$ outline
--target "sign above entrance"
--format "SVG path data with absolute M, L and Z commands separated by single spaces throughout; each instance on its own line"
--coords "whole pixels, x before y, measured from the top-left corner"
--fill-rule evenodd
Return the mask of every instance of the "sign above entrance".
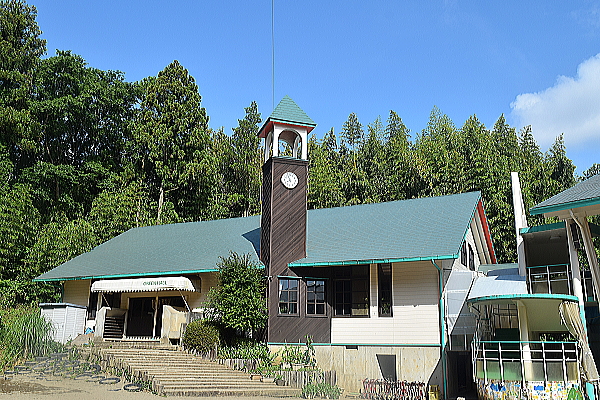
M 184 291 L 200 291 L 200 286 L 195 287 L 191 280 L 185 277 L 163 277 L 159 278 L 148 278 L 126 279 L 104 280 L 97 281 L 92 284 L 91 291 L 94 292 L 133 292 L 152 291 L 150 292 L 175 290 Z

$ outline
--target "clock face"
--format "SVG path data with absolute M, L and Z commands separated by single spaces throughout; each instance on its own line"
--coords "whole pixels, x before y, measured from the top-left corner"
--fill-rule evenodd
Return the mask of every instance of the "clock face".
M 292 172 L 287 171 L 283 174 L 281 178 L 281 181 L 284 186 L 289 189 L 292 189 L 296 187 L 298 183 L 298 179 L 297 175 Z

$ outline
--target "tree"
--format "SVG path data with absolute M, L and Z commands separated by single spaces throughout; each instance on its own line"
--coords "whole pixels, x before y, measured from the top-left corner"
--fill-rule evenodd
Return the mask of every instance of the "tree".
M 343 142 L 348 144 L 351 150 L 355 150 L 357 146 L 361 144 L 364 136 L 363 126 L 359 121 L 355 113 L 351 113 L 346 121 L 343 125 L 341 135 Z
M 596 175 L 600 175 L 600 164 L 596 163 L 594 163 L 591 167 L 584 171 L 582 176 L 583 180 L 589 179 L 590 178 Z
M 26 185 L 16 185 L 12 188 L 0 193 L 0 279 L 21 279 L 26 273 L 22 267 L 24 259 L 30 246 L 35 242 L 38 231 L 40 216 L 37 209 L 33 205 L 31 191 Z
M 194 79 L 176 59 L 155 77 L 144 82 L 145 89 L 135 125 L 134 138 L 143 147 L 146 158 L 147 178 L 155 185 L 157 197 L 156 223 L 163 223 L 163 212 L 166 203 L 170 202 L 179 216 L 184 220 L 192 220 L 202 218 L 210 203 L 216 165 L 209 148 L 209 140 L 208 117 L 205 110 L 201 105 L 201 97 Z
M 22 280 L 30 280 L 37 276 L 58 266 L 83 253 L 91 250 L 100 243 L 93 230 L 93 226 L 87 221 L 80 219 L 70 221 L 63 217 L 45 225 L 41 231 L 37 236 L 37 240 L 30 249 L 25 260 L 25 271 L 22 275 Z
M 37 11 L 35 7 L 27 5 L 24 1 L 18 0 L 0 1 L 0 127 L 0 144 L 4 144 L 8 147 L 13 163 L 18 159 L 20 152 L 27 150 L 31 150 L 34 146 L 37 129 L 29 111 L 29 106 L 33 90 L 34 73 L 41 56 L 46 52 L 45 41 L 39 37 L 42 33 L 36 22 Z
M 261 122 L 261 116 L 258 110 L 257 103 L 253 101 L 249 107 L 245 108 L 246 116 L 242 119 L 238 121 L 238 126 L 233 129 L 232 143 L 233 151 L 233 158 L 230 166 L 233 192 L 237 195 L 237 200 L 233 212 L 234 216 L 247 216 L 260 213 L 260 206 L 261 168 L 263 159 L 261 148 L 261 141 L 258 135 L 259 125 Z
M 242 255 L 232 252 L 218 264 L 218 283 L 216 287 L 212 288 L 208 295 L 208 302 L 207 306 L 211 311 L 211 319 L 221 323 L 227 328 L 235 329 L 243 332 L 254 331 L 264 328 L 267 318 L 264 277 L 262 271 L 259 266 L 251 261 L 248 254 Z

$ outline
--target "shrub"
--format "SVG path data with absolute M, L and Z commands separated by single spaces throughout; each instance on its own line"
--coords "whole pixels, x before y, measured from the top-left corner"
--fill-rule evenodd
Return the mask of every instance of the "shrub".
M 10 365 L 14 364 L 20 360 L 36 356 L 42 356 L 54 351 L 60 350 L 63 346 L 52 340 L 52 324 L 44 319 L 39 308 L 31 306 L 32 307 L 20 307 L 3 311 L 0 316 L 1 320 L 0 327 L 0 369 L 3 369 Z
M 254 359 L 271 362 L 273 358 L 268 347 L 265 343 L 260 343 L 252 341 L 242 341 L 236 346 L 227 346 L 219 348 L 218 357 L 225 359 L 229 358 L 232 359 L 243 359 L 252 360 Z
M 341 395 L 342 391 L 343 390 L 336 385 L 332 385 L 328 383 L 323 382 L 319 383 L 310 383 L 303 386 L 302 393 L 302 397 L 310 399 L 319 396 L 325 397 L 329 399 L 338 399 Z
M 213 324 L 208 321 L 202 320 L 196 320 L 187 325 L 183 339 L 183 344 L 186 349 L 201 353 L 207 353 L 215 349 L 218 345 L 220 341 L 219 329 Z

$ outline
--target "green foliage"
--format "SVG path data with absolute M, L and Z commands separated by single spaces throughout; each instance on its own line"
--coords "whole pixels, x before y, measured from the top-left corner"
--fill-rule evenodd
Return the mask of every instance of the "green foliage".
M 99 243 L 94 234 L 92 225 L 87 221 L 79 219 L 70 221 L 63 217 L 46 225 L 38 235 L 37 241 L 32 246 L 25 260 L 25 264 L 28 268 L 26 278 L 31 279 L 85 252 L 89 251 Z
M 20 278 L 23 274 L 22 264 L 28 250 L 34 243 L 39 225 L 39 211 L 33 206 L 31 192 L 27 186 L 21 185 L 15 185 L 13 188 L 4 192 L 0 191 L 0 279 L 15 279 Z
M 257 264 L 251 262 L 249 254 L 241 255 L 233 252 L 218 264 L 218 285 L 209 291 L 207 308 L 211 310 L 211 318 L 227 328 L 232 328 L 242 332 L 255 331 L 264 327 L 267 319 L 264 279 L 262 271 Z
M 160 225 L 163 221 L 163 209 L 167 201 L 171 201 L 178 215 L 185 220 L 196 220 L 202 218 L 211 198 L 215 164 L 209 145 L 208 117 L 205 110 L 201 105 L 201 97 L 194 79 L 176 59 L 155 77 L 146 81 L 138 115 L 135 122 L 134 137 L 144 152 L 146 173 L 156 180 L 156 198 L 157 202 L 156 223 Z
M 199 353 L 207 353 L 217 348 L 220 342 L 219 329 L 211 322 L 203 320 L 196 320 L 188 324 L 185 331 L 182 342 L 185 348 Z
M 40 309 L 34 305 L 30 307 L 21 307 L 0 312 L 0 369 L 4 370 L 8 366 L 12 365 L 21 360 L 36 356 L 42 356 L 58 349 L 60 345 L 52 340 L 52 325 L 41 316 Z
M 257 342 L 253 340 L 240 341 L 236 346 L 219 346 L 218 357 L 224 359 L 237 359 L 256 360 L 260 360 L 270 364 L 273 358 L 267 345 L 264 343 Z
M 319 396 L 324 397 L 328 399 L 338 399 L 342 393 L 342 389 L 336 385 L 332 385 L 328 383 L 322 382 L 317 383 L 310 383 L 305 385 L 302 389 L 302 398 L 310 399 Z
M 288 345 L 287 342 L 280 351 L 282 362 L 286 363 L 297 364 L 303 364 L 306 359 L 306 355 L 302 348 L 300 344 L 296 345 Z
M 61 289 L 59 286 L 42 282 L 33 282 L 29 280 L 20 280 L 0 280 L 0 309 L 14 308 L 20 305 L 27 305 L 36 306 L 40 303 L 47 302 L 59 302 L 61 294 Z

